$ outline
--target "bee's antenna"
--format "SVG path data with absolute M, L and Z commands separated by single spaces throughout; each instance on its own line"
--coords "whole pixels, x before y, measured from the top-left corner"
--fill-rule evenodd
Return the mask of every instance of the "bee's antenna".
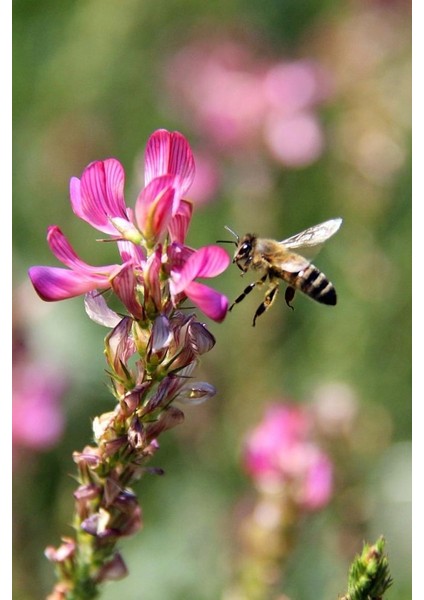
M 237 241 L 229 240 L 217 240 L 217 243 L 229 243 L 234 244 L 237 246 L 239 242 L 239 236 L 229 227 L 225 225 L 224 227 L 235 237 Z

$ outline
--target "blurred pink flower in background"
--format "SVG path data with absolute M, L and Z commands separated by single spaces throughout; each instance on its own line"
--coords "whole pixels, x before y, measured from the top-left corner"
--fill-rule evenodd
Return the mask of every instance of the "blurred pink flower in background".
M 333 470 L 331 461 L 313 440 L 312 424 L 307 412 L 300 407 L 290 404 L 274 403 L 268 407 L 262 421 L 248 436 L 245 446 L 243 459 L 246 470 L 259 488 L 284 491 L 299 507 L 311 511 L 324 507 L 331 499 L 333 484 Z
M 20 452 L 26 449 L 38 451 L 48 450 L 55 446 L 61 438 L 65 425 L 65 417 L 61 402 L 62 397 L 69 385 L 69 377 L 62 368 L 58 368 L 45 358 L 35 358 L 36 353 L 31 347 L 32 327 L 42 313 L 34 302 L 35 294 L 26 282 L 15 289 L 13 295 L 13 313 L 12 346 L 13 357 L 12 366 L 12 439 L 13 461 L 15 466 L 19 463 Z
M 324 147 L 324 136 L 316 110 L 331 94 L 331 85 L 328 73 L 315 61 L 304 59 L 275 61 L 256 57 L 256 51 L 243 43 L 226 40 L 208 43 L 196 40 L 178 52 L 168 63 L 166 71 L 166 81 L 172 93 L 173 103 L 178 105 L 192 127 L 209 140 L 216 151 L 241 152 L 251 149 L 257 151 L 258 143 L 264 145 L 274 160 L 290 168 L 307 166 L 319 157 Z
M 12 439 L 14 447 L 23 447 L 36 450 L 46 450 L 52 448 L 60 439 L 64 429 L 64 416 L 60 401 L 66 385 L 60 373 L 53 373 L 50 367 L 32 362 L 14 366 L 13 371 Z

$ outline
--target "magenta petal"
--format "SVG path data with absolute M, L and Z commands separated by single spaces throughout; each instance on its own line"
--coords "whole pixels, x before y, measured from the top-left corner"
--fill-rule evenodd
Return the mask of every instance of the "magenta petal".
M 193 206 L 191 202 L 184 199 L 180 201 L 179 208 L 169 224 L 168 229 L 170 236 L 171 242 L 177 242 L 183 245 L 191 219 L 193 210 Z
M 75 178 L 71 179 L 70 191 L 72 207 L 77 215 L 101 231 L 112 234 L 116 234 L 116 230 L 108 219 L 112 217 L 121 217 L 127 220 L 127 215 L 124 197 L 124 169 L 118 160 L 111 158 L 104 161 L 96 161 L 90 164 L 83 172 L 79 187 Z
M 83 220 L 87 220 L 87 216 L 85 214 L 82 202 L 81 193 L 81 181 L 76 177 L 72 177 L 70 181 L 70 186 L 69 190 L 70 192 L 70 200 L 73 211 L 77 216 Z
M 174 282 L 173 280 L 172 292 L 175 294 L 185 291 L 186 286 L 197 277 L 215 277 L 224 271 L 230 263 L 230 258 L 226 252 L 221 248 L 217 246 L 206 246 L 193 253 L 188 259 L 179 273 L 173 273 Z
M 146 147 L 145 158 L 145 185 L 149 184 L 156 177 L 167 174 L 179 176 L 180 180 L 179 192 L 182 197 L 185 194 L 193 182 L 195 170 L 193 154 L 191 150 L 190 146 L 184 136 L 178 132 L 171 132 L 161 129 L 153 133 L 149 139 Z
M 91 274 L 71 271 L 67 269 L 54 267 L 34 266 L 29 269 L 29 276 L 38 295 L 45 301 L 56 301 L 74 297 L 81 295 L 98 288 L 104 289 L 110 287 L 109 279 L 105 276 Z
M 70 268 L 80 272 L 90 274 L 96 276 L 107 276 L 120 268 L 119 265 L 108 265 L 99 267 L 90 265 L 80 259 L 58 226 L 54 226 L 48 227 L 47 241 L 53 253 L 57 259 Z
M 189 259 L 198 262 L 198 270 L 197 277 L 214 277 L 222 273 L 228 266 L 230 262 L 230 258 L 226 251 L 218 246 L 208 246 L 201 248 Z M 195 255 L 197 255 L 197 259 L 195 259 Z
M 185 290 L 184 289 L 186 295 L 205 315 L 214 320 L 220 322 L 225 318 L 228 310 L 228 300 L 225 296 L 213 289 L 203 284 L 196 282 L 191 282 Z
M 115 293 L 121 300 L 133 316 L 137 319 L 139 319 L 143 317 L 141 306 L 138 301 L 136 291 L 137 282 L 132 263 L 123 264 L 119 273 L 115 275 L 111 281 L 112 288 Z
M 175 185 L 175 177 L 166 175 L 154 179 L 142 190 L 137 199 L 134 212 L 137 225 L 143 233 L 149 232 L 151 235 L 157 233 L 165 228 L 171 217 L 175 190 L 173 186 Z
M 117 242 L 119 252 L 123 262 L 132 262 L 141 266 L 142 268 L 146 259 L 144 249 L 140 246 L 126 240 Z
M 164 234 L 171 219 L 174 202 L 175 193 L 173 189 L 170 189 L 163 193 L 162 197 L 158 201 L 152 210 L 151 221 L 151 225 L 153 237 L 157 240 Z

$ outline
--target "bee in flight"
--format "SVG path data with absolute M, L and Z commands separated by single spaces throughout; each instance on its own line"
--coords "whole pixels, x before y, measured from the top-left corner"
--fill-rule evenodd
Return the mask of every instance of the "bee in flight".
M 263 301 L 256 310 L 253 321 L 254 327 L 257 318 L 270 308 L 276 298 L 281 280 L 285 281 L 288 285 L 285 292 L 285 300 L 288 306 L 293 309 L 290 303 L 294 297 L 296 290 L 299 290 L 318 302 L 329 305 L 335 305 L 337 301 L 335 288 L 325 275 L 306 258 L 295 251 L 319 246 L 336 233 L 342 224 L 342 218 L 335 218 L 311 227 L 280 242 L 272 239 L 260 238 L 252 234 L 246 234 L 241 238 L 226 225 L 227 230 L 234 235 L 237 241 L 233 242 L 236 246 L 233 262 L 239 267 L 243 274 L 251 269 L 264 272 L 260 279 L 248 285 L 244 290 L 241 295 L 237 297 L 229 309 L 231 311 L 233 307 L 244 299 L 256 286 L 264 284 L 268 278 L 269 285 Z

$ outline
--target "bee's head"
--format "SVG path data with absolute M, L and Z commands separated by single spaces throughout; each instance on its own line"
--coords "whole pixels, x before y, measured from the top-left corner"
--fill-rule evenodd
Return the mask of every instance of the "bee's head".
M 236 250 L 232 261 L 245 273 L 249 268 L 253 258 L 253 252 L 257 237 L 251 234 L 247 234 L 241 238 L 231 229 L 227 226 L 224 227 L 236 238 L 236 241 L 220 240 L 216 242 L 227 243 L 232 243 L 236 245 Z
M 234 256 L 233 261 L 243 272 L 246 272 L 249 268 L 253 258 L 253 253 L 256 240 L 256 236 L 251 234 L 247 234 L 240 239 Z

